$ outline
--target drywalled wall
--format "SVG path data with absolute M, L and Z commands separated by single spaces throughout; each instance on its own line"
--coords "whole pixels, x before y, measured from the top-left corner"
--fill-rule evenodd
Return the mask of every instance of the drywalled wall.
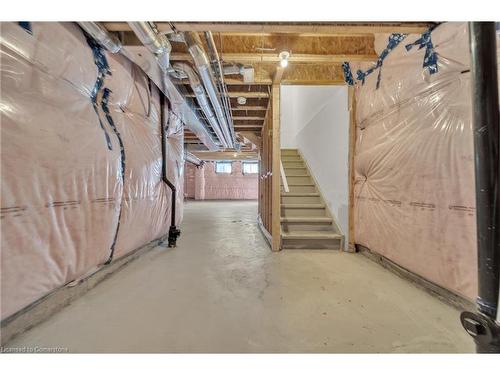
M 109 54 L 84 34 L 75 23 L 32 23 L 27 30 L 17 23 L 1 23 L 0 53 L 1 189 L 1 316 L 3 320 L 63 285 L 91 274 L 105 263 L 121 257 L 168 232 L 171 206 L 170 190 L 162 180 L 161 117 L 168 122 L 166 164 L 167 176 L 179 189 L 177 223 L 182 219 L 183 125 L 175 115 L 168 113 L 157 88 L 148 82 L 147 76 L 123 56 Z
M 198 168 L 189 163 L 186 163 L 186 174 L 188 177 L 184 179 L 185 187 L 185 191 L 189 194 L 185 197 L 200 200 L 225 200 L 238 199 L 245 200 L 258 199 L 258 174 L 242 174 L 242 162 L 235 160 L 232 164 L 232 170 L 231 174 L 215 173 L 215 162 L 206 162 L 203 167 Z
M 346 86 L 281 86 L 281 148 L 298 148 L 306 161 L 323 195 L 325 202 L 336 219 L 346 239 L 345 244 L 348 245 L 348 170 L 349 126 L 348 91 Z

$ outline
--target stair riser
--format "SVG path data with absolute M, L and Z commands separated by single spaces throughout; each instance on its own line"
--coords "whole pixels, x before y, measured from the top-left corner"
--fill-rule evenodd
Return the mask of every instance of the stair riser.
M 318 196 L 306 197 L 282 196 L 281 199 L 281 203 L 284 204 L 306 204 L 310 203 L 317 204 L 322 203 L 320 197 Z
M 310 177 L 288 177 L 287 175 L 287 181 L 289 185 L 298 184 L 311 184 L 313 183 Z
M 294 149 L 289 150 L 283 149 L 281 151 L 281 156 L 298 156 L 298 151 Z
M 284 231 L 290 232 L 297 231 L 328 231 L 330 232 L 334 230 L 333 226 L 329 224 L 323 223 L 282 223 L 283 232 Z
M 309 177 L 311 176 L 306 173 L 300 173 L 286 172 L 285 170 L 285 174 L 287 178 L 287 179 L 291 177 L 307 177 L 311 178 Z
M 302 158 L 301 160 L 300 156 L 284 155 L 286 156 L 281 156 L 281 159 L 282 163 L 289 162 L 302 162 Z
M 298 208 L 300 209 L 284 208 L 282 207 L 281 211 L 282 213 L 282 217 L 305 217 L 316 216 L 314 217 L 321 216 L 326 216 L 326 212 L 324 208 Z
M 286 173 L 286 171 L 291 168 L 301 168 L 305 169 L 305 167 L 302 161 L 283 161 L 282 163 L 285 170 L 285 175 Z
M 315 193 L 316 191 L 316 189 L 314 185 L 313 186 L 307 185 L 309 186 L 290 186 L 289 184 L 289 192 L 294 193 Z
M 283 249 L 330 249 L 341 250 L 341 239 L 309 239 L 305 240 L 301 239 L 283 239 L 282 244 Z
M 284 166 L 285 175 L 287 176 L 296 175 L 309 175 L 309 174 L 306 168 L 302 166 L 303 167 L 286 167 Z

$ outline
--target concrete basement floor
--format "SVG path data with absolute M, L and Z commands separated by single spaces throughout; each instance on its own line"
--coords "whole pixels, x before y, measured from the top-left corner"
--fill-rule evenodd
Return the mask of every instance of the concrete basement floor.
M 327 250 L 286 250 L 279 253 L 271 252 L 256 224 L 257 202 L 232 202 L 207 201 L 186 203 L 182 233 L 176 249 L 157 247 L 116 273 L 50 319 L 11 341 L 7 347 L 34 346 L 67 348 L 71 352 L 330 352 L 474 352 L 474 345 L 459 324 L 459 312 L 361 255 Z

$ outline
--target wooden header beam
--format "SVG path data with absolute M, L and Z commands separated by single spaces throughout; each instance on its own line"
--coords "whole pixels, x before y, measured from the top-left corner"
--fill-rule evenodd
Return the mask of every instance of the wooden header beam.
M 377 61 L 378 56 L 374 54 L 348 54 L 325 55 L 317 54 L 295 54 L 291 53 L 289 60 L 290 63 L 300 63 L 323 64 L 341 63 L 347 61 Z M 280 59 L 277 53 L 219 53 L 222 59 L 227 62 L 256 63 L 278 63 Z M 188 53 L 172 53 L 171 58 L 172 61 L 190 61 L 191 57 Z
M 235 111 L 253 111 L 257 110 L 261 111 L 266 111 L 268 107 L 266 106 L 240 106 L 242 105 L 236 107 L 232 107 L 232 110 Z
M 261 121 L 265 120 L 265 117 L 251 116 L 232 116 L 233 120 L 254 120 Z
M 254 151 L 234 152 L 236 151 L 219 151 L 215 152 L 207 151 L 191 151 L 193 154 L 202 160 L 209 160 L 207 161 L 216 160 L 258 160 L 259 158 L 258 152 Z
M 260 129 L 264 126 L 262 124 L 258 124 L 244 125 L 239 125 L 235 124 L 234 126 L 235 130 L 238 129 L 246 129 L 244 130 L 253 129 Z
M 248 98 L 268 98 L 269 94 L 268 93 L 260 92 L 228 92 L 228 96 L 231 98 L 243 97 Z M 194 93 L 188 93 L 184 96 L 191 97 L 195 97 Z
M 421 33 L 427 30 L 431 23 L 429 22 L 374 22 L 370 23 L 362 22 L 307 23 L 289 22 L 217 22 L 154 22 L 160 31 L 172 32 L 174 27 L 177 32 L 192 31 L 202 32 L 207 31 L 237 34 L 238 35 L 256 35 L 281 33 L 286 34 L 298 34 L 301 36 L 335 35 L 342 36 L 353 36 L 370 35 L 376 33 Z M 125 22 L 105 22 L 104 25 L 108 31 L 130 31 L 129 25 Z

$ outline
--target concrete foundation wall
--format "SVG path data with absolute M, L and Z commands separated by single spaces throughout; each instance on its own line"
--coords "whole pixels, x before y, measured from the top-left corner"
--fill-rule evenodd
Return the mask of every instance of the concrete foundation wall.
M 215 162 L 207 162 L 203 167 L 197 168 L 193 164 L 186 163 L 185 194 L 185 198 L 199 200 L 252 200 L 258 198 L 258 173 L 254 174 L 243 174 L 242 169 L 242 162 L 238 161 L 232 161 L 232 172 L 229 174 L 215 173 Z

